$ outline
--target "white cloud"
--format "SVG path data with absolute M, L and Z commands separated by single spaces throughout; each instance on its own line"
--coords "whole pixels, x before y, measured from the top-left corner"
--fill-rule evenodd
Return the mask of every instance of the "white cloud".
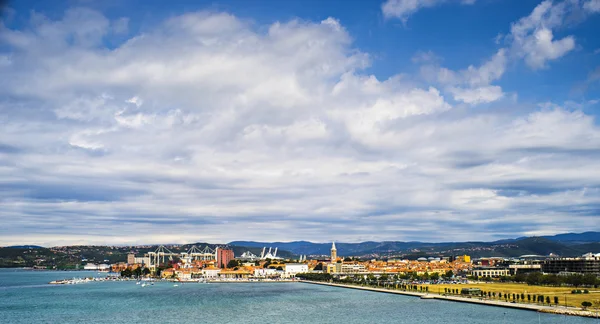
M 585 9 L 591 12 L 600 12 L 600 0 L 587 0 L 584 4 L 584 9 Z
M 125 34 L 128 32 L 129 24 L 129 18 L 125 17 L 122 17 L 112 22 L 111 25 L 112 31 L 117 34 Z
M 499 99 L 504 95 L 500 86 L 484 86 L 483 87 L 468 89 L 455 88 L 455 87 L 450 88 L 450 92 L 453 93 L 455 100 L 464 102 L 470 104 L 474 104 L 487 103 L 495 101 Z
M 436 240 L 425 235 L 443 227 L 447 239 L 459 239 L 466 229 L 475 232 L 473 239 L 486 239 L 500 231 L 510 236 L 538 230 L 549 230 L 542 217 L 547 206 L 553 206 L 553 223 L 562 225 L 560 232 L 600 226 L 599 219 L 590 205 L 599 202 L 593 190 L 600 186 L 597 164 L 600 131 L 593 118 L 579 110 L 557 106 L 542 108 L 519 105 L 516 115 L 449 104 L 444 91 L 473 106 L 502 97 L 502 90 L 493 84 L 505 71 L 507 53 L 502 49 L 481 65 L 456 71 L 446 70 L 446 79 L 420 85 L 403 73 L 384 80 L 365 72 L 370 56 L 353 47 L 350 34 L 332 17 L 321 22 L 288 21 L 260 27 L 226 13 L 191 13 L 167 20 L 111 49 L 102 46 L 113 22 L 98 13 L 83 10 L 55 21 L 40 16 L 24 31 L 6 30 L 1 33 L 10 48 L 10 64 L 3 65 L 0 80 L 0 103 L 0 121 L 0 184 L 9 190 L 0 192 L 0 243 L 41 243 L 188 242 L 200 239 L 221 243 L 236 239 L 311 240 L 408 239 Z M 579 199 L 569 199 L 584 188 L 592 192 Z
M 389 18 L 396 18 L 400 19 L 405 22 L 406 22 L 411 15 L 422 9 L 434 7 L 441 4 L 446 3 L 459 3 L 465 5 L 470 5 L 474 4 L 477 0 L 388 0 L 381 6 L 384 17 Z
M 473 104 L 492 102 L 498 100 L 503 97 L 503 92 L 500 86 L 490 86 L 491 83 L 501 78 L 505 72 L 507 63 L 506 50 L 500 49 L 487 61 L 477 67 L 472 65 L 463 70 L 455 71 L 432 64 L 422 66 L 420 72 L 422 77 L 432 82 L 436 82 L 447 87 L 445 90 L 452 94 L 455 100 Z
M 549 0 L 546 0 L 536 6 L 530 15 L 522 18 L 511 25 L 511 33 L 507 36 L 511 44 L 511 50 L 515 55 L 524 59 L 528 66 L 534 69 L 546 68 L 548 61 L 555 60 L 563 56 L 575 48 L 575 38 L 570 35 L 559 39 L 555 39 L 553 30 L 563 26 L 571 13 L 576 10 L 580 10 L 581 6 L 580 1 L 564 1 L 555 3 Z
M 431 51 L 423 52 L 424 51 L 419 51 L 411 59 L 413 63 L 434 63 L 440 60 L 441 60 L 441 58 Z

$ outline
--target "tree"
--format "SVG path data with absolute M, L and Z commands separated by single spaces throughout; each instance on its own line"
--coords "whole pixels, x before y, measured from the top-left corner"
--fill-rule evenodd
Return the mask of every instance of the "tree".
M 332 275 L 327 273 L 301 273 L 296 275 L 296 278 L 299 278 L 307 280 L 320 281 L 329 281 L 332 279 Z
M 546 296 L 546 303 L 549 304 L 550 304 L 550 297 L 548 296 Z
M 127 268 L 128 269 L 126 269 L 122 271 L 121 272 L 121 277 L 131 278 L 132 276 L 132 272 L 131 270 Z
M 276 270 L 283 271 L 284 270 L 282 266 L 278 266 L 276 269 Z
M 567 276 L 565 280 L 566 283 L 571 285 L 577 288 L 578 287 L 582 285 L 584 278 L 584 276 L 579 274 L 572 274 L 574 275 Z
M 318 271 L 322 271 L 323 269 L 323 263 L 318 263 L 313 270 Z
M 558 305 L 559 303 L 559 297 L 558 296 L 554 296 L 554 301 L 555 305 Z
M 592 274 L 585 274 L 582 278 L 582 284 L 586 286 L 591 286 L 595 285 L 596 281 L 596 275 Z
M 239 266 L 240 264 L 238 260 L 230 260 L 227 265 L 227 268 L 234 268 Z
M 529 294 L 528 293 L 527 298 L 528 302 L 531 302 L 531 295 Z
M 442 276 L 446 279 L 451 279 L 454 275 L 453 271 L 451 270 L 449 270 Z
M 527 276 L 526 283 L 529 285 L 538 285 L 541 283 L 543 275 L 539 272 L 532 272 Z
M 137 277 L 141 277 L 142 273 L 142 271 L 141 267 L 137 267 L 137 268 L 133 270 L 133 276 Z
M 583 301 L 581 304 L 583 308 L 584 309 L 588 309 L 586 308 L 592 306 L 592 303 L 588 301 Z
M 345 257 L 347 258 L 344 258 L 344 262 L 349 262 L 353 260 L 349 257 Z
M 514 281 L 517 282 L 525 282 L 527 279 L 527 275 L 523 273 L 517 273 L 514 277 Z
M 145 267 L 142 271 L 142 273 L 144 276 L 148 276 L 151 272 L 150 269 Z
M 430 276 L 431 281 L 432 280 L 436 280 L 435 281 L 439 280 L 439 276 L 440 277 L 438 273 L 436 272 L 434 273 Z

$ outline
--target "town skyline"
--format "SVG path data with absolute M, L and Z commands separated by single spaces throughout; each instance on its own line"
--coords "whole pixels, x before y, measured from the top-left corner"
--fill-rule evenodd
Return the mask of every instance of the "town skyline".
M 7 1 L 1 13 L 0 36 L 0 245 L 181 244 L 198 240 L 226 243 L 239 239 L 258 241 L 420 241 L 424 242 L 487 241 L 600 229 L 600 81 L 600 3 L 596 0 L 542 1 L 438 0 L 322 1 L 222 0 L 167 3 L 160 1 L 25 1 Z

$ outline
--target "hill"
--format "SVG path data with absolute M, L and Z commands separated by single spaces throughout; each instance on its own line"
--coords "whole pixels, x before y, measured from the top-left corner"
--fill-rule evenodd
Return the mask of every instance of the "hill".
M 375 242 L 348 243 L 336 242 L 339 255 L 368 257 L 389 256 L 419 257 L 424 256 L 449 256 L 463 254 L 468 254 L 475 257 L 517 257 L 523 255 L 549 255 L 550 253 L 561 256 L 579 256 L 588 252 L 600 252 L 600 232 L 586 232 L 578 234 L 572 233 L 540 237 L 528 237 L 487 242 L 446 242 L 438 243 L 393 241 Z M 278 247 L 289 251 L 295 254 L 312 255 L 326 255 L 330 253 L 331 243 L 313 243 L 305 241 L 281 242 L 234 241 L 229 244 L 256 247 Z

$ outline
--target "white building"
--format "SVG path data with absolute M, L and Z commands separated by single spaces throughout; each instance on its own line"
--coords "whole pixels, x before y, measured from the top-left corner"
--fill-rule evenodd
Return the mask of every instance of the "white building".
M 343 263 L 341 266 L 341 272 L 344 273 L 352 273 L 365 272 L 366 270 L 365 265 L 361 264 L 353 264 Z
M 500 268 L 491 268 L 487 269 L 475 269 L 471 272 L 473 276 L 482 277 L 492 277 L 509 276 L 510 274 L 510 270 L 505 268 L 504 269 Z
M 134 260 L 134 264 L 142 264 L 147 267 L 151 266 L 150 265 L 150 257 L 146 256 L 144 257 L 135 257 Z
M 98 265 L 92 263 L 88 263 L 84 266 L 84 270 L 98 270 Z
M 296 274 L 301 273 L 307 273 L 308 271 L 308 265 L 306 264 L 292 263 L 287 263 L 289 264 L 285 264 L 285 271 L 284 276 L 287 278 L 292 278 L 296 276 Z
M 191 272 L 178 270 L 179 271 L 175 271 L 177 278 L 184 280 L 190 280 L 191 278 Z
M 213 267 L 208 267 L 210 268 L 206 268 L 202 269 L 202 275 L 205 277 L 203 278 L 212 279 L 216 279 L 218 278 L 221 271 L 221 269 Z
M 276 269 L 268 268 L 258 268 L 254 270 L 254 277 L 259 278 L 269 278 L 278 276 L 278 272 Z

